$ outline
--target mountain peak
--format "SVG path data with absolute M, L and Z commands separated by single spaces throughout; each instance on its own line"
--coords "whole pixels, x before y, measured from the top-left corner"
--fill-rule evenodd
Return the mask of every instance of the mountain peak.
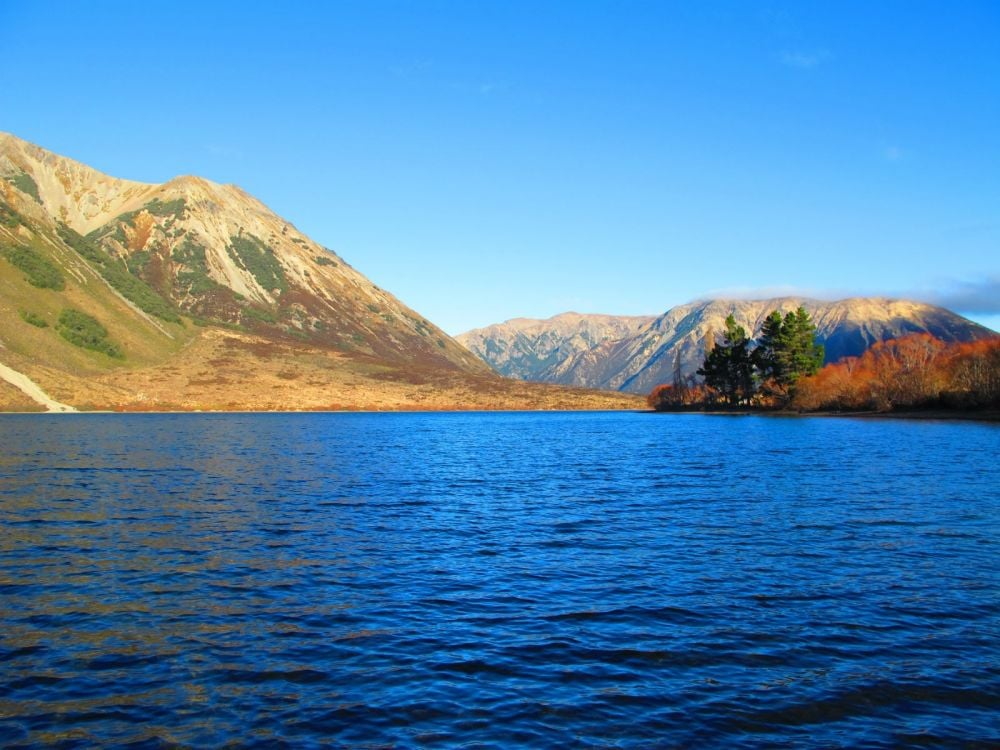
M 199 188 L 204 189 L 209 188 L 219 188 L 221 185 L 205 178 L 199 176 L 188 174 L 176 176 L 161 185 L 165 188 L 171 186 L 179 188 Z
M 111 177 L 85 164 L 57 154 L 5 132 L 0 139 L 0 177 L 19 181 L 26 186 L 35 200 L 45 208 L 48 213 L 84 235 L 125 210 L 130 203 L 140 203 L 157 185 Z
M 196 201 L 211 201 L 226 204 L 234 204 L 243 203 L 252 204 L 259 210 L 270 212 L 260 201 L 236 185 L 219 183 L 206 178 L 194 175 L 179 175 L 156 187 L 157 195 L 188 199 Z
M 389 361 L 417 360 L 429 366 L 483 373 L 489 368 L 451 338 L 237 186 L 219 183 L 186 173 L 159 185 L 118 179 L 5 133 L 0 136 L 0 204 L 7 203 L 17 218 L 16 231 L 47 238 L 49 247 L 59 249 L 54 262 L 72 261 L 71 277 L 81 279 L 76 265 L 87 260 L 141 312 L 175 323 L 181 314 L 262 335 L 284 337 Z M 0 232 L 0 240 L 18 244 L 17 233 Z

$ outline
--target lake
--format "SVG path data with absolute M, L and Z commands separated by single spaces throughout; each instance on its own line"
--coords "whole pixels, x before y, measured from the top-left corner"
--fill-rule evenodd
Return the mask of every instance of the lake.
M 0 746 L 171 746 L 508 747 L 810 747 L 989 746 L 1000 742 L 1000 425 L 964 422 L 609 413 L 470 414 L 104 415 L 0 416 Z

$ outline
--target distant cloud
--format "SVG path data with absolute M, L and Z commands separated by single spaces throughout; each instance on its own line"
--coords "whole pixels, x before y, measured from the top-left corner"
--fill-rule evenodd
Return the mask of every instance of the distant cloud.
M 834 300 L 847 298 L 858 295 L 840 290 L 822 289 L 802 287 L 787 285 L 774 285 L 776 286 L 752 287 L 731 287 L 710 290 L 706 293 L 698 296 L 694 301 L 714 299 L 741 300 L 756 300 L 771 299 L 783 297 L 799 297 L 823 300 Z
M 754 287 L 733 287 L 714 289 L 697 296 L 693 301 L 716 299 L 741 300 L 757 300 L 784 297 L 802 297 L 829 301 L 861 296 L 917 300 L 944 307 L 957 312 L 970 315 L 1000 316 L 1000 275 L 990 275 L 981 279 L 971 280 L 949 279 L 940 281 L 933 286 L 905 290 L 865 291 L 837 289 L 825 289 L 786 285 Z
M 797 50 L 787 51 L 781 51 L 778 56 L 779 62 L 786 66 L 804 70 L 814 68 L 831 59 L 830 53 L 825 50 L 807 51 Z
M 955 280 L 945 283 L 944 288 L 926 295 L 929 300 L 936 304 L 959 312 L 983 315 L 1000 315 L 1000 275 L 993 275 L 980 280 L 971 281 L 965 280 Z

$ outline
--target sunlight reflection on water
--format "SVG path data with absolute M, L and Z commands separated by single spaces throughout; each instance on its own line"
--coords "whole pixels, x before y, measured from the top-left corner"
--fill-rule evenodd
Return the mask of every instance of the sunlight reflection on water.
M 999 683 L 997 537 L 1000 431 L 993 425 L 835 419 L 783 419 L 597 413 L 589 414 L 199 415 L 0 416 L 0 590 L 4 601 L 0 641 L 0 740 L 9 748 L 49 743 L 314 744 L 326 738 L 345 745 L 699 746 L 956 744 L 995 741 Z

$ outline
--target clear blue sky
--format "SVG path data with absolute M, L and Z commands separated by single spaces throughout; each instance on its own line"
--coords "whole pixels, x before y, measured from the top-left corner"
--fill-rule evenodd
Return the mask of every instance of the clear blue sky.
M 152 3 L 0 1 L 0 128 L 117 176 L 157 182 L 186 172 L 241 186 L 451 333 L 517 316 L 546 317 L 559 312 L 655 313 L 702 295 L 790 290 L 832 294 L 905 294 L 948 304 L 1000 328 L 1000 2 L 513 2 L 416 2 Z

